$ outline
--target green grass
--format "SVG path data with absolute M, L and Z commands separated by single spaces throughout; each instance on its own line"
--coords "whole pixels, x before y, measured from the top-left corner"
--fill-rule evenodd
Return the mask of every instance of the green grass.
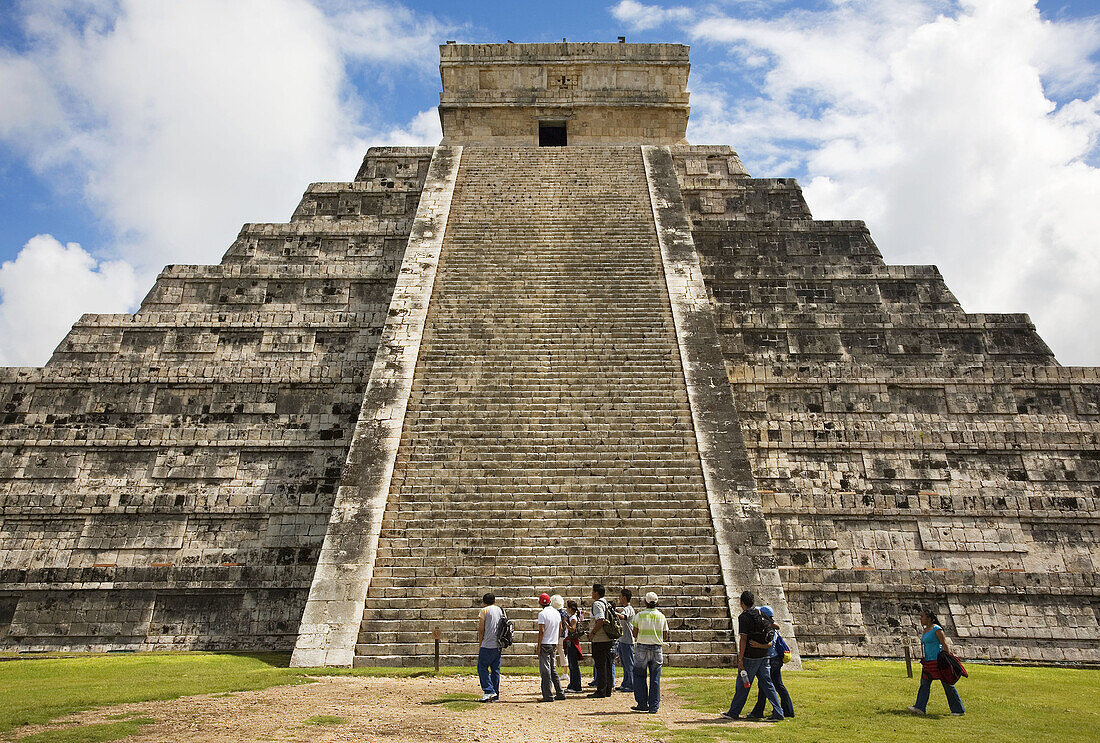
M 459 693 L 450 693 L 428 701 L 423 704 L 434 705 L 438 705 L 455 712 L 464 712 L 479 708 L 482 704 L 478 701 L 480 698 L 477 694 Z
M 316 715 L 310 717 L 303 721 L 303 725 L 319 726 L 341 725 L 346 723 L 347 719 L 339 716 L 325 715 Z
M 151 718 L 144 717 L 131 719 L 121 722 L 92 724 L 52 729 L 17 739 L 19 743 L 105 743 L 119 740 L 139 732 L 141 727 L 156 722 Z
M 903 663 L 868 661 L 809 661 L 804 671 L 783 674 L 794 699 L 797 718 L 779 725 L 748 727 L 719 722 L 718 713 L 728 708 L 736 676 L 731 669 L 665 668 L 665 686 L 674 690 L 698 715 L 699 727 L 664 727 L 656 721 L 644 721 L 657 737 L 679 743 L 701 743 L 738 740 L 831 743 L 966 739 L 981 743 L 1021 742 L 1046 743 L 1094 740 L 1100 724 L 1100 670 L 970 665 L 971 676 L 958 685 L 968 712 L 964 718 L 951 718 L 939 683 L 933 686 L 928 718 L 912 718 L 905 710 L 914 700 L 918 681 L 906 679 Z M 29 724 L 42 724 L 69 713 L 118 704 L 172 699 L 197 694 L 222 695 L 280 685 L 308 683 L 311 676 L 338 675 L 414 677 L 437 675 L 425 668 L 289 669 L 286 654 L 174 653 L 141 653 L 137 654 L 67 654 L 62 657 L 34 657 L 0 662 L 0 733 Z M 130 736 L 150 721 L 133 712 L 110 716 L 110 722 L 53 728 L 19 740 L 29 743 L 96 743 Z M 467 711 L 480 707 L 477 694 L 448 694 L 430 701 L 452 711 Z M 336 717 L 316 716 L 303 723 L 308 725 L 341 724 Z M 439 675 L 474 675 L 474 668 L 441 668 Z M 534 675 L 535 668 L 505 668 L 506 675 Z
M 66 714 L 113 704 L 172 699 L 189 695 L 266 688 L 276 684 L 303 683 L 308 681 L 298 670 L 285 668 L 285 656 L 215 654 L 211 653 L 150 653 L 146 654 L 93 654 L 62 658 L 38 658 L 0 662 L 0 732 L 30 724 L 40 724 Z
M 752 727 L 720 722 L 719 713 L 727 710 L 734 691 L 735 678 L 678 678 L 669 684 L 690 708 L 700 711 L 699 720 L 715 722 L 689 729 L 654 727 L 661 737 L 678 743 L 740 740 L 827 743 L 861 741 L 880 743 L 920 740 L 963 740 L 991 743 L 1017 741 L 1061 743 L 1095 741 L 1100 725 L 1100 670 L 969 665 L 970 677 L 959 682 L 958 688 L 968 713 L 962 718 L 951 717 L 940 682 L 933 682 L 927 717 L 914 717 L 905 710 L 914 702 L 919 679 L 906 679 L 903 662 L 853 661 L 807 661 L 804 671 L 784 673 L 784 681 L 792 696 L 796 718 L 779 724 Z M 748 714 L 757 697 L 755 687 L 742 714 Z
M 110 705 L 172 699 L 199 694 L 222 694 L 263 689 L 278 685 L 308 683 L 310 676 L 340 675 L 410 677 L 437 675 L 432 668 L 376 668 L 346 669 L 288 668 L 288 654 L 174 653 L 95 654 L 66 654 L 62 656 L 34 656 L 0 662 L 0 732 L 30 724 L 41 724 L 63 715 Z M 476 672 L 470 667 L 444 667 L 438 675 L 471 675 Z M 538 674 L 535 668 L 516 668 L 503 671 L 509 675 Z

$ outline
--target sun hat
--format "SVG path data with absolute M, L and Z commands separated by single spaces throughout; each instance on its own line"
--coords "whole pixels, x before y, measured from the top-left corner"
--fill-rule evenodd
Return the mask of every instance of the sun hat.
M 546 593 L 542 593 L 539 597 L 539 603 L 544 606 L 548 605 L 552 602 L 550 596 Z
M 654 592 L 650 591 L 645 594 L 644 598 L 645 604 L 656 604 L 658 601 L 658 595 Z
M 758 608 L 761 613 L 769 618 L 774 618 L 774 612 L 770 606 L 765 605 Z
M 550 597 L 550 605 L 555 609 L 560 609 L 564 608 L 565 604 L 565 599 L 560 595 L 556 594 Z

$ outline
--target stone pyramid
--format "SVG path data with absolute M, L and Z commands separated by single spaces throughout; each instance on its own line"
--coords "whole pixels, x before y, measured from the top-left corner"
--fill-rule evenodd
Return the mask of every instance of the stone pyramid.
M 512 663 L 532 658 L 534 595 L 550 590 L 587 602 L 592 582 L 658 592 L 672 626 L 672 665 L 728 665 L 736 594 L 748 587 L 773 606 L 802 655 L 898 655 L 915 630 L 915 608 L 931 604 L 969 658 L 1100 662 L 1100 521 L 1100 375 L 1096 369 L 1060 367 L 1026 316 L 965 314 L 934 267 L 886 265 L 862 222 L 814 221 L 794 180 L 750 178 L 732 148 L 686 143 L 688 49 L 666 44 L 447 44 L 441 48 L 443 144 L 434 148 L 371 148 L 353 182 L 312 184 L 288 224 L 246 224 L 219 266 L 168 266 L 135 315 L 85 315 L 43 368 L 0 369 L 0 646 L 12 649 L 293 649 L 297 665 L 424 665 L 440 629 L 445 663 L 469 663 L 476 653 L 474 623 L 482 592 L 495 591 L 521 630 Z

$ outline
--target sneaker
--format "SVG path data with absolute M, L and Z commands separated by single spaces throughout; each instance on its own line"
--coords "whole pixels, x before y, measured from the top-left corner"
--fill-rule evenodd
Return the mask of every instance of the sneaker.
M 591 687 L 596 687 L 597 685 L 595 681 L 591 681 L 593 682 L 589 682 L 586 686 Z
M 728 712 L 724 712 L 719 715 L 723 718 L 736 721 L 740 719 L 738 715 L 733 715 Z
M 487 693 L 481 697 L 480 702 L 485 703 L 493 701 L 494 695 Z
M 785 717 L 773 715 L 763 719 L 766 722 L 782 722 Z
M 557 700 L 562 700 L 566 699 L 566 697 L 564 693 L 555 696 L 556 701 Z
M 492 694 L 491 697 L 490 702 L 498 702 L 499 700 L 499 694 Z
M 553 702 L 556 700 L 552 697 L 543 697 L 538 700 L 540 703 Z
M 748 721 L 759 721 L 763 720 L 763 714 L 758 715 L 752 714 L 748 714 L 750 715 L 746 715 L 744 719 Z
M 964 712 L 951 712 L 952 716 L 963 716 L 964 714 Z
M 649 709 L 648 712 L 650 714 L 656 714 L 658 711 L 658 709 Z
M 926 714 L 925 710 L 918 708 L 914 706 L 910 706 L 908 709 L 909 712 L 916 715 L 922 715 Z
M 567 694 L 570 694 L 583 693 L 582 689 L 567 688 L 563 691 Z

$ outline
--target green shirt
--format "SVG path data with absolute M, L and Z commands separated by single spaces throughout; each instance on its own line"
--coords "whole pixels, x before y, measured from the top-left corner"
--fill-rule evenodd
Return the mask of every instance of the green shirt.
M 633 623 L 638 631 L 636 639 L 638 644 L 663 645 L 663 634 L 669 629 L 665 616 L 657 609 L 646 608 L 637 614 Z

